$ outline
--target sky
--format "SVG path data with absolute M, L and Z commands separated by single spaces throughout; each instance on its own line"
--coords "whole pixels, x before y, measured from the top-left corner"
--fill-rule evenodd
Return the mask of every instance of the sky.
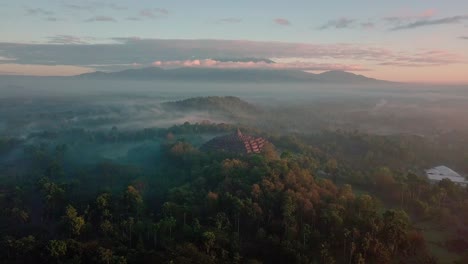
M 0 74 L 39 75 L 72 75 L 99 70 L 108 71 L 154 66 L 166 68 L 180 67 L 294 69 L 316 72 L 332 70 L 344 70 L 376 78 L 394 81 L 434 83 L 459 83 L 468 84 L 468 0 L 394 0 L 390 1 L 364 0 L 343 1 L 281 0 L 268 1 L 258 0 L 203 0 L 191 1 L 122 0 L 106 1 L 84 0 L 14 1 L 0 0 Z

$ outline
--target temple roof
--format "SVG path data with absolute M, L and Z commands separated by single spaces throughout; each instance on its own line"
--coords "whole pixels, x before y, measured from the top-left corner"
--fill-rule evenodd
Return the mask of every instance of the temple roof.
M 238 128 L 237 131 L 234 133 L 223 136 L 216 137 L 209 141 L 204 144 L 201 148 L 201 150 L 208 151 L 223 151 L 243 154 L 256 153 L 260 153 L 267 142 L 264 138 L 260 137 L 255 137 L 248 135 L 244 135 Z

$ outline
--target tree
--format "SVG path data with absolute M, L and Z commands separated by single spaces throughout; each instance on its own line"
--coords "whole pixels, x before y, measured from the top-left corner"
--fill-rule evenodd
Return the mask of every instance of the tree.
M 99 258 L 100 262 L 104 263 L 105 264 L 109 264 L 114 261 L 113 260 L 114 258 L 112 250 L 106 248 L 100 247 L 98 250 L 99 254 Z
M 156 247 L 158 242 L 158 233 L 161 227 L 161 223 L 159 222 L 157 223 L 153 223 L 150 228 L 153 234 L 153 246 Z
M 64 216 L 63 215 L 63 220 L 69 233 L 72 235 L 76 236 L 80 235 L 85 224 L 84 218 L 80 216 L 78 216 L 78 214 L 76 210 L 73 206 L 69 205 L 66 208 L 66 212 Z
M 14 219 L 19 222 L 24 224 L 25 223 L 27 222 L 29 218 L 29 214 L 25 211 L 16 207 L 15 206 L 12 210 L 11 208 L 11 214 Z
M 327 172 L 331 174 L 337 173 L 336 172 L 338 168 L 338 164 L 337 160 L 332 158 L 327 161 L 325 167 L 326 172 Z
M 57 240 L 51 240 L 48 245 L 47 248 L 51 257 L 57 260 L 59 259 L 67 253 L 67 245 L 65 241 Z
M 293 156 L 291 152 L 287 151 L 283 151 L 280 156 L 281 159 L 291 159 Z
M 100 228 L 104 235 L 108 236 L 112 234 L 114 229 L 112 224 L 109 220 L 105 220 L 101 223 Z
M 262 150 L 262 155 L 268 160 L 274 160 L 279 158 L 279 156 L 273 144 L 266 142 Z
M 33 256 L 33 250 L 36 248 L 37 244 L 36 240 L 34 236 L 26 236 L 28 237 L 23 237 L 19 239 L 15 239 L 12 237 L 7 237 L 3 238 L 2 245 L 8 250 L 7 258 L 11 257 L 18 262 L 25 261 L 23 262 L 28 262 L 32 261 L 32 259 L 28 261 L 26 260 Z
M 176 247 L 176 251 L 175 249 L 176 254 L 170 262 L 183 264 L 196 263 L 210 264 L 214 264 L 215 260 L 207 254 L 206 253 L 199 250 L 197 246 L 191 243 L 183 243 L 185 244 L 177 245 Z
M 50 181 L 49 180 L 48 178 L 44 178 L 39 181 L 40 188 L 44 198 L 47 207 L 46 209 L 46 213 L 45 217 L 48 218 L 53 215 L 54 215 L 57 209 L 62 202 L 64 197 L 65 191 L 65 190 L 55 183 Z
M 132 241 L 133 227 L 135 222 L 133 217 L 130 217 L 126 220 L 125 220 L 121 223 L 123 228 L 123 234 L 122 236 L 126 238 L 125 235 L 126 234 L 128 238 L 129 247 L 133 246 L 132 245 Z
M 330 245 L 326 242 L 320 245 L 320 263 L 327 264 L 335 264 L 336 262 L 330 252 Z
M 329 159 L 326 163 L 325 167 L 325 171 L 331 176 L 331 178 L 335 184 L 337 183 L 338 171 L 338 163 L 336 159 Z
M 387 210 L 383 215 L 383 223 L 384 225 L 382 231 L 382 235 L 384 240 L 387 244 L 389 246 L 390 250 L 393 254 L 398 250 L 399 246 L 405 242 L 407 238 L 407 231 L 409 227 L 409 218 L 407 214 L 401 210 Z
M 167 231 L 168 229 L 169 233 L 169 239 L 172 240 L 172 231 L 173 229 L 176 225 L 176 219 L 173 217 L 171 216 L 167 217 L 167 216 L 162 219 L 161 218 L 160 224 L 162 229 Z
M 294 200 L 293 195 L 292 193 L 287 192 L 284 197 L 283 199 L 282 206 L 281 205 L 283 219 L 285 236 L 287 238 L 289 234 L 289 230 L 295 225 L 295 218 L 296 204 Z
M 357 199 L 355 204 L 358 217 L 362 217 L 364 219 L 374 215 L 378 207 L 376 201 L 372 196 L 365 194 L 364 195 L 360 195 Z
M 101 211 L 106 209 L 109 208 L 109 207 L 111 203 L 111 195 L 108 193 L 102 193 L 104 194 L 100 194 L 96 199 L 96 204 L 97 208 L 101 210 Z
M 202 234 L 202 235 L 204 246 L 207 254 L 210 254 L 211 249 L 212 249 L 215 244 L 216 237 L 214 233 L 212 232 L 207 231 Z
M 186 142 L 182 142 L 180 141 L 176 143 L 170 148 L 170 154 L 176 157 L 182 157 L 189 154 L 196 152 L 196 149 L 190 144 Z
M 390 169 L 386 167 L 379 167 L 374 174 L 374 181 L 377 188 L 386 192 L 389 193 L 392 191 L 393 187 L 396 182 Z
M 136 188 L 131 185 L 130 184 L 125 192 L 123 197 L 124 203 L 127 213 L 134 214 L 139 214 L 142 208 L 143 202 L 143 201 L 142 197 L 140 193 Z

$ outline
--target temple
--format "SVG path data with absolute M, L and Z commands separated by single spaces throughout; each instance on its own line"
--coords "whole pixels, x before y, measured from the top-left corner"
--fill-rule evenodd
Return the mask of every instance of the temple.
M 209 141 L 204 144 L 200 149 L 203 151 L 222 151 L 241 154 L 260 153 L 263 149 L 267 141 L 261 137 L 255 137 L 248 135 L 244 135 L 238 128 L 236 132 L 228 135 L 216 137 Z

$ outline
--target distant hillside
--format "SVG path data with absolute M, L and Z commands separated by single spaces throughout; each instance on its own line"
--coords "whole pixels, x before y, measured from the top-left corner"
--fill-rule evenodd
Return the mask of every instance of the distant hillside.
M 263 58 L 249 58 L 251 57 L 243 58 L 226 58 L 220 57 L 222 58 L 215 58 L 214 60 L 222 62 L 262 62 L 266 63 L 271 64 L 275 63 L 275 61 L 269 59 Z
M 252 115 L 261 112 L 258 108 L 251 104 L 240 99 L 240 98 L 232 96 L 227 96 L 223 97 L 217 96 L 211 96 L 207 97 L 199 97 L 191 98 L 179 101 L 171 102 L 167 102 L 163 104 L 163 107 L 170 110 L 185 111 L 206 111 L 215 113 L 228 114 L 231 116 Z
M 377 82 L 386 82 L 384 81 L 383 81 L 371 78 L 361 75 L 354 74 L 349 72 L 341 71 L 327 71 L 316 75 L 317 79 L 324 82 L 346 83 L 356 83 Z
M 149 68 L 131 69 L 115 72 L 96 72 L 83 74 L 76 76 L 77 78 L 94 79 L 119 79 L 142 80 L 160 80 L 183 81 L 209 81 L 232 82 L 310 82 L 333 83 L 381 83 L 386 82 L 343 71 L 330 71 L 319 74 L 315 74 L 297 70 L 281 70 L 247 69 L 224 69 L 202 68 L 188 68 L 164 69 L 157 67 L 147 67 Z

